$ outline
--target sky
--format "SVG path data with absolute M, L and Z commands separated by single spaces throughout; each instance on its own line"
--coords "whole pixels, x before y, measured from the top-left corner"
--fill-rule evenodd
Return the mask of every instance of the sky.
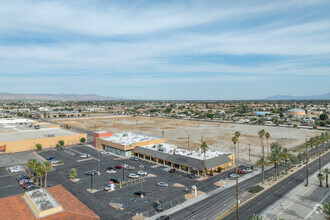
M 324 94 L 330 91 L 330 0 L 321 0 L 231 1 L 210 0 L 196 1 L 119 0 L 115 1 L 65 1 L 14 1 L 0 0 L 0 92 L 34 94 L 48 93 L 53 94 L 93 94 L 130 99 L 205 99 L 209 100 L 258 99 L 274 95 L 295 95 L 299 96 Z

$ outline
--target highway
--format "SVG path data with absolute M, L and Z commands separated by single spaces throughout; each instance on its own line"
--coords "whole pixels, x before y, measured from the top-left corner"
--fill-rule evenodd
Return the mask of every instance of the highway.
M 226 210 L 233 208 L 233 211 L 228 213 L 223 219 L 229 220 L 236 219 L 236 208 L 234 207 L 236 202 L 236 191 L 235 186 L 233 186 L 213 195 L 206 199 L 190 206 L 171 215 L 170 218 L 174 220 L 188 219 L 192 220 L 209 219 L 216 219 Z M 240 207 L 239 211 L 240 219 L 247 219 L 254 213 L 260 213 L 305 180 L 306 174 L 305 175 L 306 169 L 302 169 L 286 179 L 279 184 L 277 184 L 270 189 L 265 191 L 261 194 Z M 239 183 L 239 195 L 245 192 L 252 186 L 258 184 L 262 181 L 262 174 L 259 174 L 254 177 Z M 309 174 L 311 174 L 318 169 L 318 159 L 309 165 Z M 322 157 L 322 164 L 327 163 L 329 160 L 330 151 Z M 265 176 L 273 174 L 275 170 L 271 169 L 265 172 Z M 283 166 L 279 169 L 283 171 Z

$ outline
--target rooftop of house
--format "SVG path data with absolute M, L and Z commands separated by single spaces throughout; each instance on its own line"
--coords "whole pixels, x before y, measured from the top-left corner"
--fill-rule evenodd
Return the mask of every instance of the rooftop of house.
M 123 133 L 119 133 L 112 135 L 114 136 L 104 137 L 100 139 L 123 145 L 130 145 L 136 143 L 153 140 L 160 139 L 159 137 L 156 137 L 148 135 L 138 133 L 131 132 L 127 132 Z

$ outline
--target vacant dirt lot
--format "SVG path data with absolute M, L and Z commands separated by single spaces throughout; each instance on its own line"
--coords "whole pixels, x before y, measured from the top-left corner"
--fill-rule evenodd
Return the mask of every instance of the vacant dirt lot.
M 188 148 L 188 135 L 189 137 L 189 149 L 199 148 L 202 140 L 206 142 L 211 149 L 215 149 L 224 152 L 233 152 L 234 148 L 231 139 L 236 130 L 242 134 L 239 139 L 240 153 L 240 160 L 249 161 L 249 155 L 248 150 L 250 144 L 251 152 L 251 163 L 261 156 L 260 140 L 257 134 L 259 130 L 263 129 L 270 134 L 269 143 L 278 142 L 284 147 L 291 148 L 304 142 L 306 138 L 309 138 L 320 134 L 320 131 L 302 129 L 262 126 L 258 126 L 239 124 L 233 124 L 213 122 L 203 122 L 183 120 L 143 117 L 121 116 L 109 116 L 107 117 L 98 117 L 79 119 L 62 120 L 62 122 L 72 126 L 80 127 L 86 129 L 96 131 L 108 131 L 121 132 L 134 131 L 157 136 L 161 136 L 164 131 L 164 137 L 168 138 L 169 142 L 175 144 L 179 147 L 184 148 Z M 264 138 L 264 145 L 267 146 L 267 142 Z M 266 147 L 265 152 L 269 152 Z

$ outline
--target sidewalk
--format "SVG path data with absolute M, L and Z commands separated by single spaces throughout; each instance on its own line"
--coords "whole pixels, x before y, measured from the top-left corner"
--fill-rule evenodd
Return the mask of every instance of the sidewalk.
M 265 220 L 276 220 L 282 218 L 286 220 L 298 220 L 296 219 L 306 220 L 310 219 L 317 220 L 324 220 L 325 216 L 321 209 L 321 205 L 326 201 L 330 201 L 330 193 L 329 188 L 325 188 L 325 180 L 323 187 L 319 187 L 319 181 L 316 176 L 318 172 L 316 172 L 310 177 L 309 182 L 309 186 L 305 188 L 304 183 L 299 185 L 293 190 L 285 197 L 280 200 L 262 214 Z M 329 163 L 325 167 L 329 167 Z

